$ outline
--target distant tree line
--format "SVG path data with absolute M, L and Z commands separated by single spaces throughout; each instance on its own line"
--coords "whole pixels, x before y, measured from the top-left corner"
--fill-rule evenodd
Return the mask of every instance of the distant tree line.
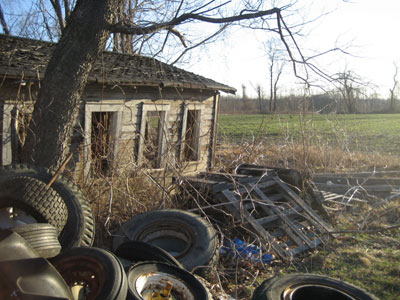
M 297 113 L 300 111 L 305 113 L 314 112 L 325 114 L 363 113 L 400 113 L 400 105 L 396 105 L 395 109 L 392 109 L 391 99 L 381 99 L 377 97 L 361 98 L 355 98 L 351 103 L 342 96 L 335 94 L 327 94 L 320 94 L 307 97 L 294 95 L 286 96 L 281 96 L 276 99 L 275 105 L 275 109 L 271 109 L 270 99 L 257 98 L 226 96 L 221 96 L 220 107 L 220 113 L 225 114 L 258 114 L 281 113 Z

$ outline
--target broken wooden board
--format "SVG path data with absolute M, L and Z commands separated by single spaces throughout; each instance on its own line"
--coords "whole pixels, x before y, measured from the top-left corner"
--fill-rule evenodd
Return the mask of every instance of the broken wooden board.
M 305 251 L 313 249 L 326 242 L 326 239 L 333 231 L 332 227 L 323 220 L 293 191 L 283 182 L 277 176 L 267 181 L 257 184 L 250 184 L 236 190 L 225 189 L 216 199 L 224 203 L 225 209 L 229 212 L 242 224 L 248 227 L 261 238 L 275 251 L 277 256 L 284 260 L 291 260 L 296 255 Z
M 357 196 L 359 198 L 366 198 L 371 195 L 384 198 L 391 196 L 396 189 L 400 187 L 400 171 L 387 171 L 383 172 L 372 172 L 350 173 L 345 174 L 325 173 L 313 174 L 313 183 L 322 191 L 340 194 Z

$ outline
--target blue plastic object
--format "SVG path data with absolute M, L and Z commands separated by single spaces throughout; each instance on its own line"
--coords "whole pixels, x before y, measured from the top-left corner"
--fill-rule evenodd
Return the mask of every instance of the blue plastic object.
M 265 263 L 270 264 L 274 258 L 269 254 L 263 254 L 262 248 L 251 244 L 247 244 L 243 241 L 237 238 L 233 238 L 232 242 L 228 241 L 225 246 L 220 248 L 220 254 L 229 256 L 230 255 L 240 258 L 249 260 L 253 262 L 261 262 Z

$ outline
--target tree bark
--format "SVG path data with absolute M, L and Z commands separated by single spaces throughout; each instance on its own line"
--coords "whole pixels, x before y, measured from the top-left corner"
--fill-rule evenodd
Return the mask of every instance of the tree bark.
M 50 168 L 58 168 L 69 153 L 69 145 L 73 126 L 77 116 L 80 100 L 90 72 L 96 59 L 104 48 L 107 39 L 110 33 L 109 29 L 115 18 L 121 0 L 79 0 L 68 21 L 61 38 L 49 62 L 35 106 L 26 141 L 22 153 L 23 161 Z

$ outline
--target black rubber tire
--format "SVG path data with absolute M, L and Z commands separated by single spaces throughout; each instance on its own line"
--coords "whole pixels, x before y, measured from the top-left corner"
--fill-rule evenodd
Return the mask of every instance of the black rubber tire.
M 67 208 L 68 214 L 67 222 L 59 237 L 60 245 L 61 243 L 63 249 L 67 249 L 75 247 L 86 246 L 91 246 L 94 240 L 95 228 L 94 221 L 90 205 L 80 189 L 73 183 L 60 175 L 51 186 L 62 198 Z M 54 174 L 49 169 L 34 166 L 30 166 L 23 164 L 15 164 L 13 165 L 5 166 L 0 168 L 0 183 L 6 181 L 15 176 L 24 176 L 36 178 L 46 184 L 53 178 Z
M 114 254 L 119 258 L 127 259 L 133 263 L 147 261 L 161 262 L 173 265 L 178 267 L 183 268 L 182 264 L 166 251 L 161 248 L 146 242 L 138 241 L 127 241 L 118 246 Z
M 87 293 L 85 299 L 90 300 L 94 299 L 101 300 L 125 300 L 127 295 L 127 278 L 122 265 L 114 254 L 103 249 L 92 247 L 78 247 L 65 251 L 58 256 L 50 260 L 69 286 L 71 287 L 77 282 L 85 282 L 88 286 Z
M 325 276 L 312 274 L 291 274 L 277 277 L 265 281 L 258 287 L 254 291 L 252 299 L 255 300 L 321 300 L 319 299 L 328 300 L 379 300 L 379 299 L 358 287 L 342 281 Z
M 35 224 L 27 224 L 16 226 L 10 229 L 14 232 L 17 233 L 25 239 L 29 244 L 41 257 L 48 258 L 54 257 L 58 255 L 61 250 L 61 246 L 57 238 L 57 233 L 54 226 L 50 224 L 46 223 L 37 223 Z
M 18 208 L 30 215 L 39 222 L 45 222 L 49 223 L 55 227 L 59 235 L 67 222 L 68 214 L 67 208 L 63 200 L 57 192 L 52 188 L 47 188 L 45 183 L 35 178 L 24 176 L 17 176 L 8 179 L 0 183 L 0 208 L 4 208 L 10 206 Z
M 192 274 L 185 270 L 175 266 L 158 262 L 142 262 L 131 267 L 128 272 L 128 291 L 127 300 L 143 300 L 141 293 L 142 291 L 137 291 L 138 283 L 139 282 L 145 286 L 143 282 L 143 278 L 154 276 L 155 277 L 160 276 L 171 277 L 172 288 L 171 293 L 173 299 L 183 299 L 206 300 L 211 300 L 205 286 Z M 180 291 L 185 290 L 174 284 L 174 281 L 180 283 L 185 287 L 186 292 L 190 293 L 193 297 L 183 297 L 179 295 Z M 151 283 L 147 288 L 153 290 L 157 290 L 156 283 L 150 279 Z M 160 288 L 166 285 L 166 281 L 156 278 L 160 283 Z
M 203 276 L 205 271 L 209 270 L 211 265 L 215 263 L 218 259 L 218 237 L 211 224 L 206 220 L 198 215 L 180 210 L 159 210 L 144 213 L 133 217 L 121 226 L 113 239 L 113 249 L 115 249 L 122 243 L 129 240 L 142 241 L 155 245 L 165 250 L 174 256 L 187 270 L 191 271 L 194 269 L 195 273 Z

